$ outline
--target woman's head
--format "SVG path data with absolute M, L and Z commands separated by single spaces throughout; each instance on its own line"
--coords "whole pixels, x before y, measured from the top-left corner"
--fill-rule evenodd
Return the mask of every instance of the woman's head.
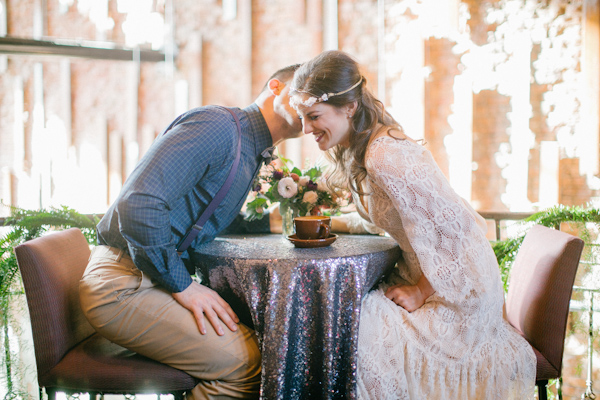
M 325 102 L 330 105 L 340 107 L 360 99 L 363 83 L 363 78 L 360 72 L 359 67 L 355 60 L 345 53 L 340 51 L 328 51 L 322 53 L 311 60 L 303 64 L 296 70 L 292 83 L 292 93 L 299 96 L 295 98 L 298 106 L 309 106 L 321 102 Z
M 327 150 L 337 146 L 349 147 L 350 136 L 354 129 L 352 125 L 352 118 L 357 108 L 363 79 L 354 60 L 342 52 L 325 52 L 300 67 L 293 77 L 290 94 L 292 106 L 296 109 L 303 123 L 303 130 L 305 134 L 313 134 L 321 150 Z
M 366 175 L 364 164 L 364 158 L 369 139 L 379 125 L 399 127 L 392 117 L 386 112 L 382 103 L 374 97 L 367 87 L 366 78 L 361 74 L 359 65 L 352 57 L 341 51 L 326 51 L 300 66 L 295 72 L 290 91 L 290 102 L 303 120 L 303 129 L 305 134 L 313 134 L 321 150 L 330 150 L 330 156 L 336 163 L 339 170 L 344 173 L 354 187 L 354 183 L 362 181 Z M 353 161 L 349 171 L 346 171 L 346 162 L 350 157 Z

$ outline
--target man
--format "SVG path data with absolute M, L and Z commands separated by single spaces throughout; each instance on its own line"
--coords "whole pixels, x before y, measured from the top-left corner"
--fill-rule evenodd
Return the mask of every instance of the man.
M 117 199 L 97 226 L 98 246 L 93 249 L 87 269 L 80 283 L 80 298 L 83 311 L 94 328 L 109 340 L 148 357 L 180 369 L 201 380 L 191 393 L 193 399 L 232 398 L 257 398 L 260 381 L 260 354 L 255 332 L 240 322 L 233 310 L 216 292 L 191 279 L 192 269 L 188 251 L 178 255 L 176 246 L 201 214 L 226 180 L 235 158 L 238 139 L 236 122 L 228 111 L 215 106 L 206 106 L 189 111 L 176 119 L 156 140 L 129 177 Z M 240 120 L 242 132 L 241 156 L 235 178 L 227 194 L 192 244 L 190 248 L 211 240 L 231 223 L 238 214 L 262 163 L 269 157 L 268 149 L 286 139 L 301 135 L 301 124 L 295 112 L 289 105 L 289 83 L 298 64 L 276 72 L 252 105 L 244 109 L 232 109 Z

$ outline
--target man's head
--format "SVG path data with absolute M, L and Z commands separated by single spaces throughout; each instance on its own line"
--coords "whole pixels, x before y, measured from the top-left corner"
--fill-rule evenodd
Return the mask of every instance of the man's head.
M 262 92 L 268 89 L 268 84 L 271 80 L 276 79 L 282 82 L 287 83 L 292 81 L 295 72 L 302 64 L 294 64 L 280 69 L 271 75 L 263 87 Z
M 300 66 L 300 64 L 294 64 L 281 69 L 274 73 L 269 79 L 261 92 L 255 102 L 259 106 L 271 133 L 274 144 L 286 139 L 300 137 L 302 134 L 302 125 L 295 110 L 289 105 L 289 94 L 290 84 L 293 78 L 295 72 Z

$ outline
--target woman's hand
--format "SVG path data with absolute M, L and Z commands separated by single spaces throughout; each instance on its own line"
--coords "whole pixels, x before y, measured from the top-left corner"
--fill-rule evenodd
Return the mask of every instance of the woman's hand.
M 268 213 L 269 218 L 270 232 L 273 233 L 282 233 L 282 217 L 279 210 L 279 204 L 275 204 L 269 207 L 269 215 Z
M 385 296 L 409 312 L 413 312 L 422 306 L 428 296 L 424 296 L 420 289 L 417 285 L 412 286 L 402 285 L 395 285 L 387 289 Z
M 423 274 L 416 285 L 404 285 L 400 284 L 389 287 L 386 291 L 385 296 L 391 300 L 396 304 L 404 308 L 409 312 L 413 312 L 422 306 L 425 302 L 435 291 Z

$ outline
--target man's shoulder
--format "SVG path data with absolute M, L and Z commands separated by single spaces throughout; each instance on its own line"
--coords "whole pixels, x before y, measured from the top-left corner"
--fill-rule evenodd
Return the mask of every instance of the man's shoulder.
M 216 105 L 206 105 L 208 106 L 197 107 L 190 110 L 182 114 L 176 119 L 177 123 L 191 122 L 194 121 L 203 122 L 231 121 L 231 115 L 225 107 Z M 231 109 L 236 112 L 240 112 L 242 110 L 236 109 Z
M 231 137 L 232 139 L 237 136 L 237 127 L 230 113 L 224 107 L 212 105 L 194 108 L 188 111 L 176 118 L 164 132 L 165 136 L 169 136 L 175 133 L 180 134 L 186 132 L 195 136 L 200 135 L 218 136 L 223 139 Z M 236 109 L 231 109 L 237 113 L 244 111 Z

